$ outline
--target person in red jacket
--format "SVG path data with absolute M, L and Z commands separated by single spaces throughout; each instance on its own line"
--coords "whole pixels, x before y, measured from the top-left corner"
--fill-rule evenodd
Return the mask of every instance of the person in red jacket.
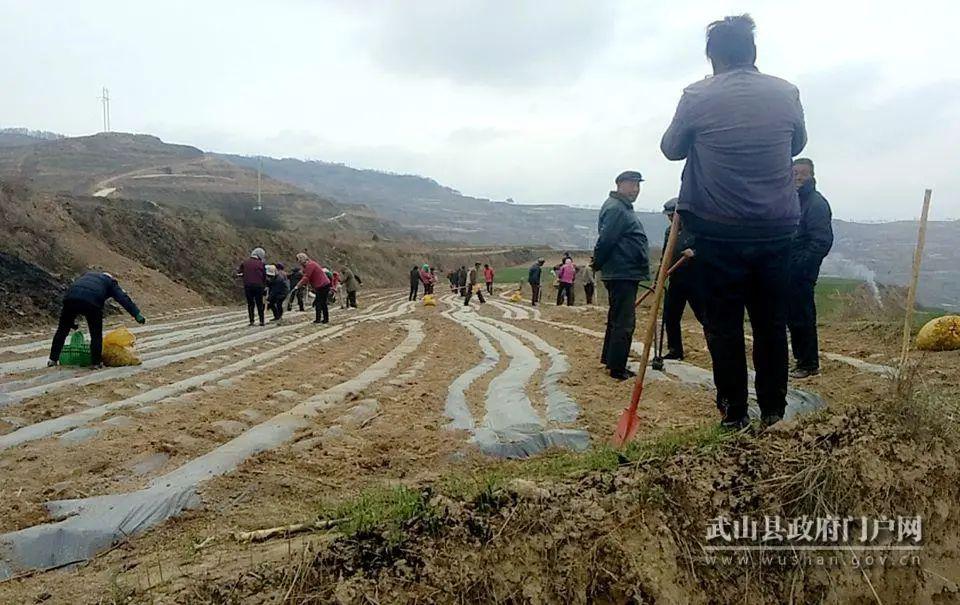
M 488 294 L 493 295 L 494 270 L 489 264 L 485 264 L 483 274 L 484 272 L 484 278 L 486 289 Z
M 266 270 L 264 262 L 266 255 L 263 249 L 258 247 L 252 251 L 249 258 L 242 262 L 237 271 L 237 275 L 242 278 L 247 305 L 250 326 L 254 326 L 254 307 L 256 307 L 261 327 L 265 323 L 264 319 L 265 305 L 264 298 L 267 281 Z
M 329 323 L 328 299 L 331 287 L 331 282 L 323 269 L 317 262 L 312 260 L 304 253 L 299 253 L 296 258 L 303 268 L 303 276 L 297 287 L 309 284 L 315 293 L 316 318 L 314 323 Z
M 428 264 L 423 264 L 418 273 L 420 282 L 423 285 L 424 295 L 428 294 L 432 294 L 433 277 L 430 272 Z

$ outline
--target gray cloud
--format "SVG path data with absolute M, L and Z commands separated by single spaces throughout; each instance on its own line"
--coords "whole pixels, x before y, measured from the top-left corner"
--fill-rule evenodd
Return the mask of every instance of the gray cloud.
M 438 77 L 461 83 L 513 86 L 547 83 L 567 83 L 577 78 L 595 55 L 609 43 L 615 15 L 615 3 L 610 0 L 588 2 L 492 2 L 484 0 L 422 0 L 415 2 L 394 3 L 381 17 L 373 52 L 377 60 L 388 69 L 424 77 Z

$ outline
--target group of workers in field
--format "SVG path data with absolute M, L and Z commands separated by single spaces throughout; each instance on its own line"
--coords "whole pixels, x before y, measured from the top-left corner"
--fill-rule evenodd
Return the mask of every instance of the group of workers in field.
M 308 257 L 306 253 L 297 254 L 297 265 L 287 275 L 284 263 L 266 264 L 266 252 L 258 247 L 237 267 L 236 276 L 242 280 L 247 306 L 250 327 L 259 319 L 259 326 L 265 326 L 265 309 L 271 310 L 275 323 L 282 320 L 284 309 L 291 310 L 295 299 L 298 303 L 300 311 L 304 311 L 305 292 L 308 287 L 315 295 L 316 323 L 329 323 L 329 302 L 339 299 L 341 308 L 357 308 L 357 291 L 363 280 L 346 266 L 339 271 L 331 271 Z M 57 329 L 54 336 L 47 366 L 57 366 L 67 338 L 71 330 L 78 328 L 76 321 L 81 316 L 85 318 L 90 336 L 90 358 L 92 367 L 102 367 L 103 311 L 107 301 L 112 298 L 142 325 L 146 320 L 137 306 L 112 275 L 102 271 L 88 271 L 73 282 L 64 296 Z
M 410 280 L 410 292 L 408 298 L 409 301 L 417 301 L 419 288 L 422 286 L 424 295 L 433 295 L 434 289 L 437 279 L 435 268 L 426 263 L 419 267 L 415 266 L 411 269 L 409 276 Z
M 688 302 L 702 326 L 712 361 L 717 406 L 728 429 L 747 425 L 748 378 L 743 321 L 745 310 L 752 326 L 756 395 L 763 425 L 772 425 L 784 417 L 788 375 L 800 379 L 819 373 L 814 289 L 822 261 L 832 247 L 831 209 L 826 199 L 817 191 L 813 162 L 805 158 L 792 159 L 806 146 L 807 136 L 798 89 L 787 81 L 757 71 L 753 19 L 743 14 L 709 24 L 705 51 L 713 66 L 713 75 L 686 88 L 661 143 L 661 150 L 669 160 L 685 160 L 679 195 L 663 206 L 668 218 L 679 212 L 680 233 L 673 257 L 660 259 L 669 268 L 682 256 L 687 258 L 668 279 L 663 319 L 667 340 L 666 359 L 682 359 L 684 354 L 679 321 Z M 633 206 L 643 180 L 640 172 L 628 171 L 616 177 L 616 188 L 601 207 L 592 267 L 599 272 L 610 299 L 601 360 L 615 379 L 626 379 L 635 374 L 626 367 L 636 319 L 635 302 L 640 282 L 649 279 L 648 240 Z M 791 339 L 796 366 L 789 372 L 787 333 Z M 539 278 L 533 289 L 534 305 L 538 298 Z
M 595 286 L 596 278 L 593 266 L 593 258 L 584 266 L 577 266 L 569 252 L 565 252 L 560 262 L 552 267 L 551 272 L 555 279 L 554 286 L 557 291 L 556 306 L 566 305 L 572 307 L 575 303 L 575 284 L 579 279 L 583 288 L 587 305 L 592 305 L 594 301 Z M 528 268 L 527 283 L 532 287 L 531 305 L 535 306 L 540 302 L 542 294 L 543 267 L 546 260 L 540 257 Z
M 297 263 L 287 275 L 284 263 L 266 264 L 266 252 L 260 247 L 253 249 L 248 258 L 241 263 L 237 270 L 237 276 L 243 283 L 250 327 L 255 325 L 255 309 L 260 326 L 265 325 L 265 307 L 271 311 L 275 322 L 282 321 L 285 304 L 287 312 L 291 310 L 295 298 L 301 312 L 305 310 L 304 302 L 308 288 L 313 292 L 316 315 L 315 323 L 322 324 L 329 323 L 329 303 L 339 301 L 341 309 L 357 308 L 357 291 L 363 280 L 354 272 L 344 265 L 339 271 L 330 269 L 309 258 L 305 252 L 297 253 Z
M 743 323 L 745 311 L 752 326 L 756 397 L 765 426 L 783 418 L 788 377 L 802 378 L 819 373 L 814 288 L 822 261 L 832 246 L 831 207 L 817 190 L 813 161 L 796 157 L 806 145 L 807 135 L 798 89 L 789 82 L 760 72 L 756 67 L 755 23 L 748 14 L 715 21 L 707 27 L 706 54 L 713 67 L 713 75 L 686 87 L 659 147 L 668 160 L 685 160 L 679 195 L 663 207 L 669 218 L 678 212 L 681 232 L 673 257 L 660 259 L 670 266 L 682 256 L 688 260 L 671 275 L 663 306 L 668 359 L 684 358 L 679 319 L 688 303 L 703 327 L 712 362 L 717 404 L 726 427 L 737 428 L 747 424 L 748 377 Z M 648 239 L 633 206 L 644 180 L 638 171 L 621 173 L 599 213 L 597 241 L 582 281 L 588 303 L 592 303 L 596 270 L 608 291 L 609 307 L 601 360 L 615 379 L 627 379 L 633 374 L 626 365 L 636 321 L 635 302 L 641 281 L 649 280 Z M 359 277 L 345 267 L 339 272 L 328 270 L 302 252 L 288 277 L 283 264 L 266 265 L 264 249 L 256 248 L 240 266 L 251 326 L 256 308 L 260 324 L 264 325 L 264 298 L 278 322 L 295 298 L 303 310 L 304 287 L 316 293 L 316 323 L 327 323 L 330 294 L 335 290 L 342 306 L 355 307 Z M 67 292 L 49 360 L 55 364 L 75 318 L 83 314 L 91 330 L 91 358 L 98 364 L 103 304 L 112 297 L 141 323 L 146 320 L 110 274 L 90 272 L 78 279 Z M 474 293 L 484 303 L 481 277 L 492 294 L 494 269 L 477 263 L 448 273 L 451 286 L 469 304 Z M 577 268 L 568 254 L 554 270 L 558 284 L 557 304 L 573 305 Z M 421 285 L 431 293 L 436 282 L 436 272 L 427 265 L 410 270 L 411 301 Z M 534 306 L 539 302 L 543 258 L 528 270 Z M 792 340 L 795 367 L 789 373 L 787 333 Z

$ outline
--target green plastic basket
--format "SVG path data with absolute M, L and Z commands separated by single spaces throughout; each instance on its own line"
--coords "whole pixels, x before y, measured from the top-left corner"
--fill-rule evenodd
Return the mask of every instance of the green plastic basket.
M 89 344 L 85 341 L 83 333 L 78 330 L 71 335 L 70 342 L 64 347 L 59 360 L 60 364 L 66 366 L 87 366 L 91 365 L 91 356 Z

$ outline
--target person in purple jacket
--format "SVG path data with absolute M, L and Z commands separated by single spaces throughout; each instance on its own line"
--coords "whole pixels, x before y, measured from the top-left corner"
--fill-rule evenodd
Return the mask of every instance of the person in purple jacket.
M 788 360 L 786 332 L 791 244 L 800 219 L 800 204 L 793 177 L 792 158 L 802 151 L 808 139 L 798 89 L 787 81 L 759 72 L 755 64 L 757 54 L 754 38 L 755 23 L 748 14 L 716 20 L 707 27 L 706 54 L 712 64 L 714 75 L 686 87 L 660 147 L 669 160 L 685 160 L 677 206 L 684 230 L 695 238 L 701 302 L 723 427 L 737 429 L 747 425 L 748 382 L 743 323 L 745 310 L 752 325 L 756 396 L 763 425 L 773 424 L 783 418 L 786 403 Z
M 265 325 L 265 305 L 264 298 L 267 282 L 265 262 L 266 254 L 264 250 L 258 247 L 253 250 L 248 258 L 242 262 L 237 271 L 237 275 L 242 278 L 247 305 L 250 326 L 254 326 L 254 307 L 257 311 L 260 327 Z

